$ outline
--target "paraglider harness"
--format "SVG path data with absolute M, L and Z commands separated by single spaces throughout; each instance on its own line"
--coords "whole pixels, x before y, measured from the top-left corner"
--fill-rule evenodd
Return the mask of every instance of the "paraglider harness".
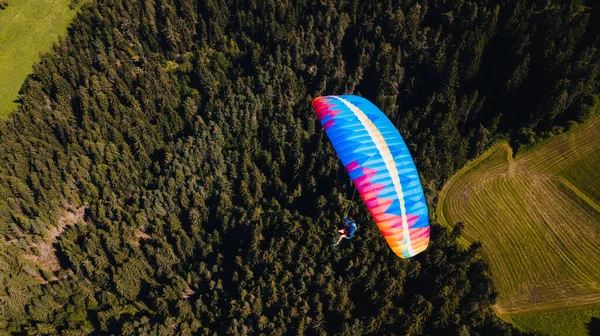
M 347 218 L 345 218 L 346 224 L 347 222 L 347 227 L 343 229 L 345 235 L 346 233 L 347 237 L 346 239 L 350 239 L 354 236 L 355 230 L 356 232 L 357 227 L 356 223 L 353 221 L 351 221 Z

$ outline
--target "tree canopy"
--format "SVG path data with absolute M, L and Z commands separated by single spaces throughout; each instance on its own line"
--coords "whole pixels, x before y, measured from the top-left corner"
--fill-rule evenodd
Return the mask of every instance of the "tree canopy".
M 585 120 L 593 94 L 598 92 L 599 64 L 599 8 L 586 1 L 369 1 L 109 0 L 85 5 L 64 39 L 37 65 L 21 90 L 21 106 L 0 127 L 0 230 L 2 237 L 0 287 L 0 328 L 16 333 L 217 334 L 506 334 L 519 333 L 497 318 L 491 308 L 496 296 L 477 242 L 466 248 L 456 243 L 463 225 L 450 230 L 433 223 L 429 250 L 410 260 L 400 260 L 389 250 L 361 205 L 353 208 L 362 231 L 351 243 L 334 250 L 331 235 L 342 221 L 334 175 L 339 166 L 309 104 L 317 95 L 355 93 L 374 101 L 389 117 L 409 144 L 431 205 L 447 177 L 501 136 L 524 145 L 523 132 L 539 136 L 553 128 Z M 84 212 L 83 218 L 55 228 L 78 210 Z M 57 268 L 44 262 L 55 249 Z

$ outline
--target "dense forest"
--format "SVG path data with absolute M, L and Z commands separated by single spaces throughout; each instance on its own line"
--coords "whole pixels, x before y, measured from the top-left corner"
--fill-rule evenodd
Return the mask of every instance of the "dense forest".
M 334 250 L 332 234 L 342 221 L 335 176 L 345 174 L 311 108 L 311 100 L 318 95 L 352 93 L 371 99 L 390 117 L 412 150 L 432 210 L 439 189 L 450 175 L 497 139 L 507 138 L 516 146 L 531 144 L 586 120 L 599 90 L 600 8 L 591 1 L 472 0 L 456 1 L 373 1 L 109 0 L 86 4 L 63 40 L 37 64 L 21 90 L 19 110 L 0 125 L 0 329 L 17 334 L 183 334 L 395 334 L 399 335 L 438 334 L 520 334 L 491 310 L 496 294 L 477 243 L 462 248 L 457 242 L 463 225 L 450 230 L 432 222 L 432 241 L 427 251 L 407 261 L 394 256 L 360 203 L 350 210 L 359 223 L 358 236 Z M 342 190 L 348 197 L 353 187 L 342 177 Z

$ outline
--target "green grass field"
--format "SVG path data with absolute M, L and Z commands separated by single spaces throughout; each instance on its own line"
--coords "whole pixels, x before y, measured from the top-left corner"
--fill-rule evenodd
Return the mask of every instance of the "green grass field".
M 33 64 L 39 60 L 39 54 L 50 50 L 52 44 L 58 41 L 58 35 L 66 35 L 66 29 L 77 11 L 69 9 L 70 0 L 9 0 L 9 6 L 4 10 L 0 10 L 0 118 L 5 118 L 18 106 L 15 102 L 19 90 L 27 75 L 31 73 Z
M 528 331 L 534 331 L 540 334 L 549 335 L 567 336 L 578 335 L 597 335 L 600 331 L 600 306 L 595 307 L 571 310 L 548 313 L 523 315 L 516 316 L 512 318 L 512 322 L 521 328 Z
M 491 273 L 500 295 L 495 308 L 500 315 L 514 320 L 516 324 L 531 330 L 537 325 L 561 323 L 569 319 L 556 317 L 572 314 L 564 311 L 590 311 L 600 318 L 600 309 L 589 307 L 600 306 L 600 131 L 600 116 L 596 117 L 570 134 L 563 134 L 513 159 L 512 150 L 507 143 L 499 143 L 457 173 L 445 186 L 441 193 L 436 212 L 441 223 L 449 225 L 460 221 L 465 223 L 464 237 L 468 241 L 482 240 L 485 254 L 490 266 Z M 577 307 L 586 309 L 573 310 Z

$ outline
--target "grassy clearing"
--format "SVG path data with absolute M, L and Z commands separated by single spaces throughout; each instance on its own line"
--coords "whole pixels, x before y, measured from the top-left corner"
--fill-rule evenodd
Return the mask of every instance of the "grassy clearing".
M 512 318 L 512 322 L 524 330 L 541 334 L 564 336 L 581 335 L 598 335 L 600 332 L 600 306 L 596 307 L 548 313 L 540 314 L 519 316 Z
M 505 143 L 497 144 L 478 159 L 470 163 L 448 182 L 441 194 L 436 211 L 441 223 L 452 224 L 461 221 L 466 224 L 464 237 L 469 241 L 482 240 L 493 278 L 500 293 L 496 308 L 500 314 L 511 318 L 522 325 L 550 324 L 547 316 L 557 317 L 555 327 L 560 329 L 567 325 L 570 314 L 580 315 L 577 310 L 568 313 L 560 310 L 600 305 L 600 191 L 600 131 L 600 117 L 596 117 L 572 133 L 559 136 L 536 148 L 512 160 L 512 149 Z M 530 314 L 554 313 L 534 316 Z
M 69 10 L 70 0 L 10 0 L 8 8 L 0 11 L 0 118 L 6 118 L 17 106 L 16 99 L 20 88 L 27 75 L 32 72 L 32 65 L 39 60 L 39 54 L 50 50 L 52 44 L 58 41 L 58 36 L 65 34 L 68 27 L 77 10 Z

